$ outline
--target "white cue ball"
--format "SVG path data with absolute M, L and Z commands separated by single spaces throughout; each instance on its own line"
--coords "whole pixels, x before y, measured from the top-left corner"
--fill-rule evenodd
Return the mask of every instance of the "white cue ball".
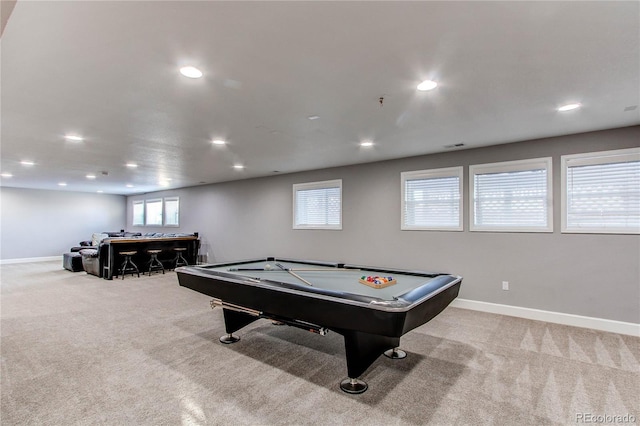
M 270 264 L 266 264 L 264 267 L 265 270 L 271 270 L 271 266 Z

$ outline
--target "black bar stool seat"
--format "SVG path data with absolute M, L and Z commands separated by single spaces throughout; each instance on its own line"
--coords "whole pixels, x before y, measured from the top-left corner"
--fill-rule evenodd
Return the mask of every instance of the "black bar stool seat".
M 137 251 L 124 251 L 119 253 L 119 255 L 126 257 L 121 267 L 117 273 L 122 275 L 123 281 L 126 273 L 131 273 L 133 276 L 133 273 L 137 273 L 138 278 L 140 275 L 139 269 L 131 259 L 133 255 L 137 254 Z
M 163 264 L 158 260 L 158 254 L 163 251 L 160 249 L 151 249 L 146 251 L 150 255 L 150 259 L 147 263 L 147 270 L 150 276 L 153 271 L 159 271 L 161 270 L 164 275 L 165 271 Z

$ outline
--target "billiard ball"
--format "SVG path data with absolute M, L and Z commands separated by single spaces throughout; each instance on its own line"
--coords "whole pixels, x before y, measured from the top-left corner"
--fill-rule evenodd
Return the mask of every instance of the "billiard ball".
M 270 264 L 266 264 L 264 267 L 265 270 L 271 270 L 271 268 L 272 268 Z

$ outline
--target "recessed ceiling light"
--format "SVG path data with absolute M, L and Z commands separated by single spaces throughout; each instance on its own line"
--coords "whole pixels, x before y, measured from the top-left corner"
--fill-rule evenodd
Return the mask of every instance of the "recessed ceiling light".
M 83 141 L 84 139 L 83 137 L 75 135 L 65 135 L 65 139 L 66 139 L 70 141 Z
M 132 168 L 136 168 L 139 166 L 135 163 L 128 163 L 127 162 L 126 167 Z
M 212 143 L 216 145 L 225 145 L 226 143 L 226 141 L 220 139 L 219 139 L 212 140 Z
M 127 184 L 126 187 L 128 188 L 132 188 L 135 186 L 131 184 Z
M 236 169 L 244 169 L 244 166 L 240 164 L 235 164 L 233 167 Z
M 579 103 L 573 103 L 571 104 L 567 104 L 557 108 L 557 111 L 562 112 L 573 110 L 581 107 L 581 104 Z
M 29 166 L 33 166 L 35 163 L 32 161 L 28 160 L 24 160 L 20 162 L 22 165 Z
M 63 182 L 59 182 L 58 185 L 61 186 L 67 186 L 67 183 Z
M 88 179 L 96 179 L 96 176 L 92 174 L 87 174 L 86 177 Z
M 320 118 L 320 116 L 316 115 L 313 115 L 306 117 L 310 120 L 316 120 Z
M 199 78 L 203 76 L 203 72 L 198 69 L 192 66 L 185 66 L 180 69 L 180 73 L 184 76 L 190 78 Z
M 434 81 L 430 80 L 424 80 L 417 86 L 417 90 L 422 91 L 427 91 L 435 89 L 438 85 L 438 83 Z
M 0 176 L 7 178 L 10 178 L 14 176 L 10 173 L 6 172 L 5 173 L 1 173 Z
M 362 147 L 370 147 L 374 145 L 374 142 L 369 140 L 367 140 L 360 143 L 361 148 Z
M 101 190 L 98 190 L 95 192 L 99 193 L 103 193 L 105 191 Z

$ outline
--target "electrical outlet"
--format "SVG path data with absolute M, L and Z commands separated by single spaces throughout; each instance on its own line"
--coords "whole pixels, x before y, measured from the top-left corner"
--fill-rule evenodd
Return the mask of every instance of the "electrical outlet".
M 509 282 L 507 281 L 503 281 L 502 284 L 502 290 L 508 291 L 509 289 Z

